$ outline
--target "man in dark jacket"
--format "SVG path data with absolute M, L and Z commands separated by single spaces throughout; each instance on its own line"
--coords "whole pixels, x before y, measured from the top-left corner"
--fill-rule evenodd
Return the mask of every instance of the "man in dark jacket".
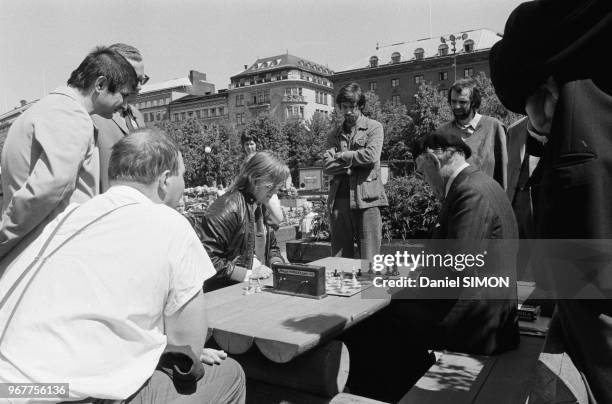
M 518 113 L 526 113 L 534 130 L 548 139 L 539 165 L 542 171 L 536 213 L 536 233 L 539 238 L 558 241 L 539 242 L 537 246 L 557 243 L 553 250 L 537 250 L 539 270 L 548 270 L 553 280 L 552 286 L 558 298 L 557 307 L 547 341 L 548 353 L 567 352 L 579 372 L 586 402 L 612 403 L 612 277 L 609 265 L 610 240 L 612 236 L 612 136 L 612 83 L 609 59 L 601 58 L 601 50 L 607 48 L 612 34 L 612 2 L 599 0 L 583 2 L 558 0 L 526 2 L 517 7 L 508 18 L 503 39 L 493 47 L 490 56 L 491 78 L 497 94 L 507 108 Z M 541 396 L 548 402 L 555 402 L 555 391 L 547 391 L 557 383 L 547 383 L 546 389 L 534 389 L 530 402 L 537 402 Z M 548 342 L 555 341 L 554 349 Z

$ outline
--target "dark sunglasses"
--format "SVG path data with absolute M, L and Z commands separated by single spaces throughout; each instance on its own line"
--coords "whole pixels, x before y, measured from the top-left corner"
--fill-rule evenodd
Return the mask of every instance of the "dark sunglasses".
M 149 76 L 145 74 L 144 76 L 140 77 L 138 77 L 138 81 L 140 85 L 144 85 L 148 82 L 150 78 Z

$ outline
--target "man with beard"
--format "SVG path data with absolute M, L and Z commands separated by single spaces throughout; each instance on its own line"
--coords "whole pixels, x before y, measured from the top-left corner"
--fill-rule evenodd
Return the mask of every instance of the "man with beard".
M 332 255 L 350 258 L 354 258 L 354 241 L 357 241 L 361 259 L 372 260 L 372 256 L 379 253 L 381 241 L 382 225 L 379 207 L 388 205 L 387 199 L 381 179 L 380 159 L 384 136 L 382 124 L 363 115 L 366 101 L 364 93 L 358 83 L 350 83 L 340 89 L 336 98 L 337 110 L 344 118 L 342 125 L 329 132 L 327 143 L 327 149 L 324 153 L 324 173 L 333 177 L 328 198 L 328 206 L 330 213 Z
M 457 80 L 448 90 L 448 101 L 455 119 L 443 125 L 439 128 L 444 131 L 459 134 L 472 150 L 472 156 L 467 163 L 474 165 L 486 174 L 493 178 L 505 189 L 507 188 L 507 160 L 506 131 L 502 123 L 498 119 L 477 113 L 481 102 L 480 91 L 475 80 L 471 78 Z

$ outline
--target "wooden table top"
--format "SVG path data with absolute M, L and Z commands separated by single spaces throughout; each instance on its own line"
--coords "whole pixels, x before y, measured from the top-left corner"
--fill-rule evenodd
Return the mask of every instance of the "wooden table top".
M 268 292 L 244 295 L 243 290 L 246 284 L 244 282 L 206 294 L 209 326 L 212 336 L 222 349 L 231 354 L 245 353 L 254 344 L 266 358 L 278 363 L 284 363 L 336 335 L 357 322 L 364 319 L 388 305 L 390 301 L 390 297 L 372 298 L 363 298 L 359 293 L 350 297 L 330 296 L 320 299 L 312 299 Z M 350 272 L 352 268 L 358 268 L 361 264 L 361 260 L 333 257 L 329 257 L 312 262 L 313 264 Z M 267 279 L 262 285 L 271 285 L 273 280 Z

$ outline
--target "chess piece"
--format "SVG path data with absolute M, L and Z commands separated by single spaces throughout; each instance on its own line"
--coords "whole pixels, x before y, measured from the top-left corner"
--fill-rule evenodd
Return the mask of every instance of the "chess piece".
M 337 269 L 334 269 L 333 277 L 334 275 L 334 277 L 338 277 L 339 275 Z
M 357 280 L 355 271 L 353 268 L 352 275 L 352 286 L 354 287 L 358 287 L 359 285 L 358 281 Z
M 372 274 L 374 273 L 373 269 L 373 265 L 372 262 L 369 262 L 369 265 L 368 274 Z
M 394 263 L 392 273 L 393 276 L 397 276 L 399 275 L 399 271 L 397 263 Z
M 357 277 L 362 277 L 362 273 L 361 268 L 359 268 L 357 273 Z
M 389 276 L 391 275 L 391 271 L 389 266 L 386 266 L 386 269 L 385 276 Z

